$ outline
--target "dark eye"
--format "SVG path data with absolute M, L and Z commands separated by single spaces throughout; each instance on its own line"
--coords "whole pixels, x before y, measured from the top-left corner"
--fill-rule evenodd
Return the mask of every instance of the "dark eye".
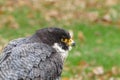
M 68 43 L 68 39 L 66 38 L 62 38 L 61 41 L 62 42 L 66 43 L 67 41 Z
M 61 42 L 64 42 L 65 40 L 65 38 L 61 38 Z

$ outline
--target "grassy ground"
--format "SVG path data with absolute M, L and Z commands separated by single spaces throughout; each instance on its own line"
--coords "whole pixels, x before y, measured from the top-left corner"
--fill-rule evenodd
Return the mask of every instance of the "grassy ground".
M 75 35 L 75 39 L 77 43 L 77 45 L 70 54 L 67 63 L 68 61 L 68 67 L 71 67 L 71 70 L 69 70 L 73 72 L 69 73 L 68 71 L 65 75 L 69 75 L 70 76 L 74 74 L 75 74 L 80 73 L 79 76 L 83 74 L 82 73 L 86 74 L 90 72 L 94 72 L 96 66 L 98 67 L 102 67 L 103 69 L 98 70 L 98 73 L 101 73 L 99 72 L 104 71 L 103 75 L 107 73 L 109 71 L 114 67 L 120 66 L 119 59 L 120 61 L 120 57 L 119 43 L 120 45 L 119 39 L 120 33 L 118 28 L 112 26 L 108 26 L 106 27 L 102 25 L 96 24 L 91 26 L 82 24 L 77 24 L 79 25 L 74 24 L 75 28 L 71 28 L 74 30 Z M 76 33 L 80 31 L 84 31 L 83 32 L 85 38 L 84 42 L 77 38 L 77 34 Z M 85 80 L 88 80 L 87 76 L 85 75 Z M 118 76 L 120 73 L 117 73 Z M 96 79 L 94 78 L 92 77 L 92 79 Z M 80 67 L 83 66 L 82 68 Z M 83 69 L 85 70 L 80 70 Z
M 102 75 L 103 75 L 112 70 L 113 67 L 119 67 L 120 65 L 119 60 L 120 62 L 120 47 L 119 49 L 120 42 L 119 40 L 120 32 L 118 28 L 114 26 L 105 26 L 97 24 L 93 24 L 92 26 L 85 24 L 73 24 L 71 27 L 69 26 L 64 27 L 68 30 L 73 30 L 74 34 L 74 38 L 76 42 L 76 47 L 74 47 L 72 51 L 71 51 L 67 60 L 66 61 L 64 70 L 63 75 L 63 77 L 68 78 L 76 76 L 74 75 L 78 75 L 83 76 L 83 79 L 85 76 L 87 80 L 89 78 L 88 73 L 91 72 L 90 74 L 94 76 L 94 77 L 90 78 L 92 79 L 96 76 L 94 73 L 95 66 L 96 67 L 102 67 L 101 71 L 98 71 L 98 74 L 102 71 L 106 72 L 101 74 Z M 5 39 L 10 40 L 19 37 L 24 37 L 24 36 L 32 34 L 36 29 L 41 28 L 36 26 L 36 27 L 31 28 L 27 27 L 19 28 L 19 30 L 15 30 L 10 28 L 5 28 L 7 27 L 0 29 L 1 38 L 2 37 Z M 113 77 L 118 76 L 119 76 L 120 73 L 119 72 L 115 74 L 115 75 L 111 73 Z M 84 37 L 79 38 L 81 31 L 83 36 Z M 84 71 L 84 76 L 83 74 Z M 83 80 L 85 80 L 84 78 Z
M 119 48 L 120 43 L 119 39 L 120 33 L 119 22 L 119 18 L 115 19 L 117 25 L 118 26 L 114 25 L 114 21 L 112 22 L 107 18 L 101 18 L 103 16 L 97 17 L 91 21 L 87 21 L 90 20 L 87 18 L 92 18 L 94 14 L 90 16 L 86 17 L 88 15 L 84 15 L 84 10 L 83 11 L 82 9 L 83 13 L 79 13 L 83 15 L 84 16 L 80 16 L 84 18 L 84 20 L 78 19 L 75 16 L 70 19 L 69 18 L 61 19 L 59 18 L 63 18 L 68 15 L 70 15 L 67 13 L 73 13 L 75 12 L 61 10 L 60 5 L 57 6 L 53 8 L 52 12 L 49 12 L 49 9 L 52 9 L 51 4 L 44 3 L 44 0 L 43 2 L 43 6 L 48 6 L 43 8 L 40 7 L 42 6 L 38 6 L 37 9 L 33 7 L 31 9 L 31 5 L 27 3 L 27 7 L 23 5 L 24 6 L 21 6 L 22 2 L 20 4 L 21 7 L 15 6 L 16 9 L 9 8 L 9 5 L 5 6 L 6 7 L 11 10 L 0 11 L 0 20 L 1 18 L 0 27 L 0 46 L 2 46 L 8 42 L 8 41 L 19 37 L 23 37 L 28 36 L 34 33 L 37 29 L 49 26 L 53 26 L 56 25 L 68 30 L 71 30 L 74 34 L 74 38 L 76 42 L 76 47 L 73 48 L 70 52 L 65 64 L 63 74 L 62 73 L 63 80 L 111 80 L 115 79 L 116 80 L 120 80 L 120 62 L 119 64 L 120 58 L 120 46 Z M 57 9 L 61 11 L 66 12 L 62 17 L 56 12 L 56 8 Z M 103 12 L 109 7 L 104 7 L 106 8 L 99 9 L 95 8 L 103 14 L 99 14 L 102 15 L 107 12 Z M 79 16 L 77 12 L 78 12 L 76 9 L 75 15 Z M 91 9 L 87 8 L 86 10 L 91 11 L 92 7 Z M 51 20 L 48 19 L 52 16 Z M 11 6 L 14 8 L 14 5 Z M 38 7 L 39 8 L 41 9 L 39 11 Z M 100 22 L 99 23 L 99 19 L 100 17 Z M 51 13 L 49 14 L 45 14 L 47 13 Z M 102 22 L 102 21 L 102 20 L 106 22 Z M 4 3 L 4 1 L 1 2 Z M 35 7 L 37 6 L 36 4 Z

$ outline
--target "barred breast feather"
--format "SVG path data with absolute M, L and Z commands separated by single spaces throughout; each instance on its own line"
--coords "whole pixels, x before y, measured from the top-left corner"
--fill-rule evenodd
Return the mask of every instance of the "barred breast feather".
M 0 80 L 59 80 L 59 79 L 62 69 L 63 62 L 62 61 L 59 54 L 57 54 L 57 53 L 52 47 L 47 45 L 47 44 L 35 42 L 29 42 L 31 41 L 27 39 L 29 38 L 19 38 L 21 39 L 14 40 L 10 42 L 9 43 L 5 48 L 2 53 L 0 60 Z

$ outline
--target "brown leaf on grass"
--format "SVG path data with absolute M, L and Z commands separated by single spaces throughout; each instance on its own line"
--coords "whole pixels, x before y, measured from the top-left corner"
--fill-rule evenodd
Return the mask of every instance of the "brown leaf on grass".
M 66 14 L 62 14 L 61 17 L 62 20 L 67 21 L 68 21 L 73 18 L 73 14 L 69 13 L 68 12 L 66 16 Z
M 80 67 L 85 68 L 89 66 L 89 64 L 85 61 L 80 61 L 78 67 Z
M 109 80 L 116 80 L 114 77 L 110 77 Z
M 93 78 L 94 77 L 94 73 L 90 72 L 87 74 L 88 78 Z
M 94 7 L 98 5 L 98 4 L 97 0 L 90 0 L 85 2 L 87 2 L 87 7 Z
M 120 74 L 119 70 L 120 69 L 116 67 L 112 67 L 112 73 L 113 75 L 117 75 Z
M 33 1 L 37 1 L 38 2 L 40 0 L 16 0 L 16 4 L 18 5 L 15 6 L 20 7 L 21 7 L 25 5 L 25 6 L 32 7 L 33 5 L 32 6 Z M 15 4 L 15 1 L 14 2 Z
M 25 5 L 25 1 L 23 0 L 18 0 L 19 7 L 20 6 L 21 6 Z
M 88 12 L 86 16 L 88 17 L 86 18 L 93 22 L 99 20 L 99 14 L 96 10 L 95 12 Z
M 10 28 L 16 29 L 20 28 L 19 27 L 18 23 L 14 22 L 10 24 Z
M 108 78 L 112 77 L 113 75 L 111 71 L 107 71 L 105 75 L 103 76 L 106 76 Z
M 79 75 L 75 75 L 75 77 L 70 79 L 71 80 L 84 80 L 84 77 L 78 74 Z
M 120 30 L 120 20 L 118 20 L 117 23 L 118 26 L 117 26 Z
M 34 15 L 31 11 L 27 16 L 28 18 L 33 19 L 36 17 Z
M 67 77 L 63 77 L 62 80 L 71 80 Z
M 50 10 L 48 14 L 47 12 L 45 15 L 45 19 L 48 21 L 52 20 L 53 18 L 58 19 L 60 18 L 60 15 L 58 11 L 56 10 Z
M 102 21 L 107 23 L 111 23 L 112 21 L 110 13 L 107 13 L 103 16 Z
M 105 5 L 108 6 L 113 6 L 117 4 L 118 2 L 118 0 L 105 0 Z
M 4 12 L 1 8 L 0 6 L 0 15 L 3 15 L 4 13 Z
M 58 0 L 45 0 L 45 6 L 52 6 L 58 3 Z
M 88 3 L 84 0 L 74 0 L 76 1 L 72 1 L 74 2 L 74 6 L 81 7 L 79 8 L 85 9 L 87 4 Z
M 85 41 L 85 37 L 82 31 L 79 31 L 78 33 L 78 37 L 81 42 L 84 42 Z
M 118 11 L 114 9 L 110 9 L 109 12 L 110 13 L 112 18 L 114 19 L 118 19 L 119 15 L 118 16 L 119 12 L 116 12 Z
M 103 75 L 104 74 L 104 70 L 103 67 L 99 66 L 100 67 L 97 67 L 93 69 L 93 73 L 96 75 Z
M 17 29 L 19 28 L 19 26 L 14 17 L 12 16 L 8 16 L 7 19 L 8 19 L 6 23 L 10 28 Z
M 70 71 L 71 67 L 70 69 L 69 65 L 65 64 L 63 69 L 65 69 L 63 70 L 67 72 Z

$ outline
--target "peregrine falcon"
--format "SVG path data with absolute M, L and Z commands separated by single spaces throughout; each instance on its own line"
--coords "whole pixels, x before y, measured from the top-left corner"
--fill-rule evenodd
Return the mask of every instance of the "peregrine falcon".
M 0 61 L 0 80 L 60 80 L 61 75 L 63 67 L 63 64 L 68 54 L 68 52 L 71 48 L 71 47 L 75 45 L 75 44 L 69 33 L 65 30 L 60 28 L 51 27 L 49 28 L 44 28 L 36 31 L 32 36 L 23 38 L 20 38 L 10 41 L 6 47 L 3 50 L 1 54 Z

